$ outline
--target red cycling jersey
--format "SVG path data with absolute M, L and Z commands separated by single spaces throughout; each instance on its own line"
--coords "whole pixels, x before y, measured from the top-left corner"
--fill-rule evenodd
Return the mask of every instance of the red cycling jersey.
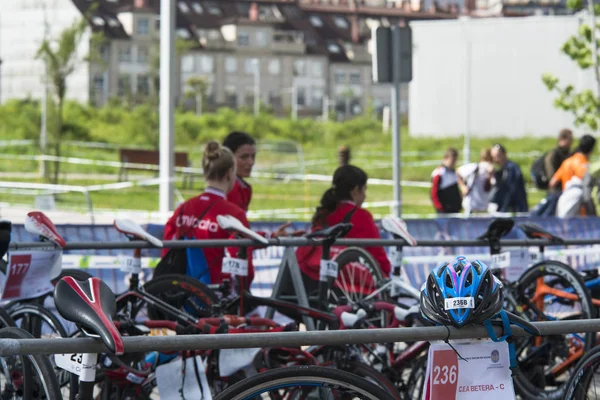
M 371 214 L 368 210 L 358 207 L 351 201 L 341 201 L 333 212 L 326 217 L 326 224 L 331 227 L 336 224 L 343 222 L 346 215 L 356 208 L 349 221 L 353 226 L 345 238 L 353 238 L 380 239 L 380 233 Z M 298 247 L 296 254 L 301 271 L 312 280 L 319 281 L 319 276 L 320 260 L 310 256 L 312 252 L 311 247 Z M 384 249 L 381 247 L 366 247 L 365 250 L 369 252 L 376 260 L 385 276 L 389 276 L 391 266 Z M 346 246 L 331 246 L 331 259 L 335 258 Z M 315 230 L 320 228 L 316 226 Z M 320 258 L 320 251 L 318 254 Z
M 249 184 L 241 178 L 237 177 L 236 181 L 233 188 L 227 195 L 227 200 L 241 208 L 244 212 L 248 211 L 252 196 L 252 188 L 250 184 Z
M 209 188 L 202 194 L 187 201 L 179 206 L 166 224 L 164 232 L 164 240 L 173 240 L 183 237 L 191 237 L 194 231 L 193 237 L 200 240 L 207 239 L 227 239 L 235 237 L 231 233 L 220 228 L 216 220 L 217 215 L 230 215 L 241 221 L 245 226 L 249 227 L 244 211 L 234 204 L 226 200 L 224 192 Z M 221 273 L 222 263 L 225 253 L 225 248 L 202 248 L 209 268 L 211 283 L 219 283 L 230 275 Z M 252 249 L 248 248 L 248 277 L 247 284 L 253 281 L 254 269 L 252 263 Z M 238 248 L 227 248 L 230 257 L 237 257 Z M 197 218 L 204 214 L 200 222 Z M 164 257 L 168 249 L 162 251 Z

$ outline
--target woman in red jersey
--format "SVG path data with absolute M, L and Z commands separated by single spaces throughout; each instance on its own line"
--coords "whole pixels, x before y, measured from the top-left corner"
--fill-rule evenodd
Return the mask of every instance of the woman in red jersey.
M 231 233 L 220 228 L 216 220 L 217 215 L 230 215 L 241 221 L 245 226 L 249 227 L 244 210 L 235 204 L 227 200 L 226 196 L 232 189 L 236 180 L 236 168 L 235 159 L 231 151 L 215 141 L 210 141 L 205 147 L 202 163 L 203 171 L 206 183 L 206 190 L 200 195 L 188 200 L 179 206 L 165 226 L 164 239 L 171 240 L 184 238 L 207 239 L 225 239 L 232 238 Z M 229 275 L 221 273 L 222 261 L 225 256 L 225 248 L 204 248 L 202 252 L 212 283 L 219 283 Z M 245 283 L 249 285 L 254 276 L 251 257 L 252 252 L 249 248 L 248 255 L 248 278 Z M 226 248 L 231 257 L 237 257 L 238 248 Z
M 237 177 L 234 186 L 227 196 L 228 200 L 237 205 L 247 213 L 252 197 L 252 186 L 244 179 L 250 177 L 256 158 L 257 149 L 255 140 L 248 134 L 244 132 L 234 131 L 229 134 L 223 141 L 223 145 L 231 150 L 236 159 L 236 169 Z M 264 236 L 268 238 L 273 237 L 273 238 L 288 235 L 286 229 L 291 226 L 290 221 L 280 226 L 272 233 L 259 232 Z M 296 231 L 291 234 L 295 236 L 300 235 L 305 231 Z
M 321 198 L 320 205 L 312 218 L 311 227 L 312 231 L 332 226 L 342 222 L 349 222 L 354 226 L 344 238 L 380 239 L 379 231 L 370 212 L 360 207 L 366 198 L 367 180 L 367 174 L 361 169 L 352 165 L 345 165 L 338 168 L 334 174 L 331 188 L 327 189 Z M 320 252 L 316 252 L 310 247 L 301 247 L 295 252 L 300 266 L 308 293 L 318 288 L 320 260 Z M 391 266 L 383 247 L 366 247 L 365 249 L 375 258 L 385 276 L 389 275 Z M 333 258 L 345 247 L 341 246 L 331 246 L 331 257 Z

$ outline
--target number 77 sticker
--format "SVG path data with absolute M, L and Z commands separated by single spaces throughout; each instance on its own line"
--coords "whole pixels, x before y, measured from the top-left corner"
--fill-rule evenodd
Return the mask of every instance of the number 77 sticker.
M 431 374 L 429 378 L 431 387 L 431 399 L 434 400 L 442 399 L 447 400 L 454 400 L 456 399 L 458 376 L 458 358 L 456 354 L 453 350 L 438 350 L 433 353 L 433 358 L 431 366 Z

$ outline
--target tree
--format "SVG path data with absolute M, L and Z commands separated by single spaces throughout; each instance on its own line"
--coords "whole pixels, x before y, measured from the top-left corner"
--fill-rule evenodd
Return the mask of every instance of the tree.
M 595 21 L 595 17 L 600 15 L 600 5 L 589 2 L 587 6 L 593 28 L 587 24 L 581 24 L 576 35 L 571 36 L 561 47 L 561 52 L 565 54 L 583 70 L 593 69 L 596 86 L 595 90 L 588 89 L 577 92 L 572 84 L 562 84 L 557 77 L 549 73 L 543 74 L 542 80 L 548 89 L 558 95 L 554 101 L 554 107 L 572 113 L 574 118 L 574 125 L 579 126 L 586 126 L 596 131 L 600 125 L 600 75 L 598 51 L 600 44 L 597 38 L 600 27 Z M 575 11 L 585 8 L 582 0 L 567 0 L 567 6 Z
M 54 127 L 51 131 L 53 134 L 52 143 L 54 151 L 54 156 L 60 157 L 61 151 L 61 142 L 63 131 L 63 111 L 67 88 L 67 79 L 75 70 L 80 61 L 78 58 L 77 50 L 87 27 L 87 22 L 83 17 L 65 29 L 54 39 L 44 39 L 41 44 L 37 52 L 36 57 L 44 61 L 47 71 L 49 82 L 53 90 L 56 103 L 56 121 Z M 60 165 L 59 161 L 55 161 L 52 182 L 57 184 L 58 180 Z
M 186 97 L 189 98 L 194 99 L 196 110 L 196 115 L 201 115 L 204 101 L 206 95 L 206 91 L 208 86 L 206 80 L 200 77 L 190 77 L 186 83 L 189 89 L 186 93 Z

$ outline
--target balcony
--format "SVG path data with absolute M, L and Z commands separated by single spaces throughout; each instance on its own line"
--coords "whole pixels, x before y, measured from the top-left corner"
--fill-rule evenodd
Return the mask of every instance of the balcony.
M 294 31 L 279 31 L 275 30 L 273 34 L 273 39 L 272 50 L 275 52 L 281 52 L 290 53 L 301 54 L 305 53 L 306 49 L 306 45 L 304 41 L 304 35 L 302 32 Z

